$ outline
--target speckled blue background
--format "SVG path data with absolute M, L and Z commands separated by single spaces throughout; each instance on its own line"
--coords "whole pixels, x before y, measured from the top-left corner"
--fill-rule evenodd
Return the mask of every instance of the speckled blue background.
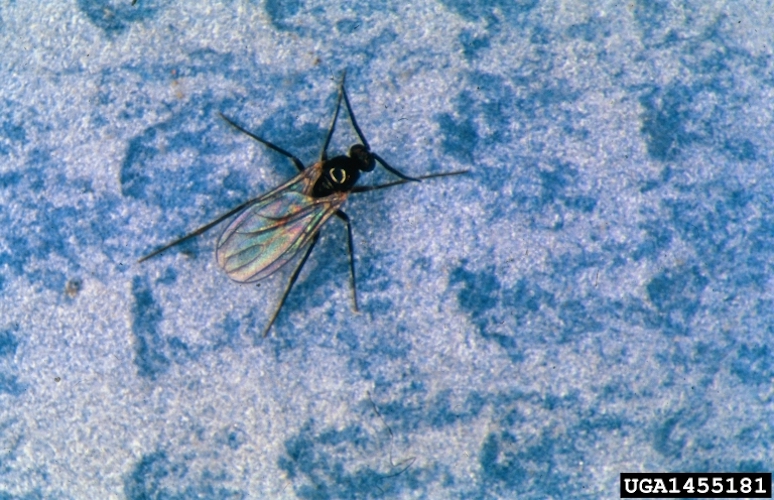
M 291 0 L 191 2 L 79 0 L 75 2 L 1 2 L 0 13 L 0 499 L 495 498 L 618 498 L 618 474 L 623 471 L 771 471 L 774 467 L 774 328 L 774 181 L 771 164 L 774 153 L 774 21 L 770 2 L 653 1 L 564 3 L 545 1 L 334 2 Z M 345 228 L 331 220 L 268 339 L 260 336 L 289 275 L 282 272 L 257 286 L 237 286 L 219 271 L 212 255 L 218 230 L 141 265 L 137 258 L 293 176 L 293 164 L 235 131 L 217 117 L 220 111 L 310 163 L 316 159 L 332 112 L 338 78 L 346 67 L 353 109 L 372 147 L 396 167 L 411 175 L 470 168 L 471 174 L 352 196 L 345 208 L 353 221 L 362 312 L 351 311 Z M 355 135 L 344 120 L 330 151 L 344 151 Z M 386 182 L 391 176 L 378 171 L 361 179 L 364 184 Z

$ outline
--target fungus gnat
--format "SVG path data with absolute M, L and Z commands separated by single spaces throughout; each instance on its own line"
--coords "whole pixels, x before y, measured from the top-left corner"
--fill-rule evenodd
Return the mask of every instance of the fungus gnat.
M 298 175 L 266 194 L 245 202 L 209 223 L 141 258 L 139 262 L 145 261 L 169 249 L 201 234 L 231 217 L 235 216 L 220 236 L 216 249 L 217 262 L 231 279 L 240 283 L 254 283 L 271 275 L 284 266 L 303 250 L 303 256 L 293 272 L 278 306 L 262 334 L 266 336 L 274 323 L 302 269 L 319 238 L 319 230 L 330 217 L 335 216 L 347 225 L 350 269 L 354 308 L 358 311 L 352 229 L 349 217 L 340 208 L 350 194 L 379 190 L 413 181 L 464 174 L 467 170 L 410 177 L 395 169 L 376 153 L 372 152 L 355 119 L 345 88 L 344 74 L 339 87 L 336 108 L 318 161 L 306 169 L 297 157 L 272 143 L 250 132 L 223 114 L 220 117 L 237 130 L 290 159 L 298 170 Z M 327 150 L 337 122 L 342 100 L 343 100 L 352 125 L 361 143 L 351 146 L 347 154 L 328 159 Z M 373 171 L 377 162 L 386 170 L 401 179 L 380 185 L 356 186 L 361 173 Z

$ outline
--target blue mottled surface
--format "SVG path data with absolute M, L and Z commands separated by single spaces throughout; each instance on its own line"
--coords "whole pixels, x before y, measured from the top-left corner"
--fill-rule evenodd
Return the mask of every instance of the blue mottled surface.
M 567 3 L 544 1 L 335 2 L 283 0 L 182 3 L 79 0 L 75 2 L 4 2 L 0 12 L 0 499 L 495 498 L 618 498 L 618 474 L 623 471 L 771 471 L 774 467 L 774 175 L 774 76 L 772 10 L 767 2 L 644 1 Z M 331 220 L 268 339 L 260 337 L 288 278 L 287 271 L 254 286 L 235 285 L 217 269 L 213 255 L 218 230 L 140 265 L 137 258 L 292 176 L 293 164 L 234 131 L 216 115 L 220 111 L 310 163 L 317 158 L 335 101 L 337 78 L 346 67 L 352 107 L 375 152 L 410 175 L 469 168 L 470 174 L 351 197 L 345 208 L 353 221 L 361 312 L 351 311 L 345 227 Z M 345 120 L 334 137 L 331 152 L 344 151 L 354 137 Z M 390 175 L 378 171 L 363 177 L 363 183 L 386 182 Z

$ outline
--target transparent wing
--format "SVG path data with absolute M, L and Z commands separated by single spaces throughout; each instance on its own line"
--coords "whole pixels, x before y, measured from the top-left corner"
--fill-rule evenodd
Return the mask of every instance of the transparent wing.
M 267 277 L 289 262 L 301 249 L 305 247 L 320 228 L 336 211 L 346 199 L 346 195 L 339 195 L 315 199 L 291 188 L 280 191 L 275 191 L 244 210 L 232 221 L 222 234 L 218 242 L 216 254 L 218 263 L 232 280 L 243 283 L 251 283 Z

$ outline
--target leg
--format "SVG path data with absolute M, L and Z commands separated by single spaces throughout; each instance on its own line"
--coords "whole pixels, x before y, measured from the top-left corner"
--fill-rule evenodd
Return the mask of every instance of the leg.
M 406 181 L 410 181 L 419 182 L 420 179 L 408 176 L 402 173 L 393 167 L 386 163 L 387 162 L 377 154 L 372 151 L 372 155 L 382 166 L 384 168 L 395 175 Z
M 343 80 L 344 77 L 342 77 L 342 86 L 340 89 L 338 94 L 336 106 L 330 126 L 320 154 L 320 161 L 327 161 L 327 149 L 335 129 L 336 122 L 338 117 L 342 98 Z
M 261 198 L 255 198 L 244 203 L 238 206 L 227 213 L 219 217 L 213 221 L 178 239 L 164 246 L 159 249 L 148 254 L 138 260 L 139 264 L 161 253 L 170 248 L 178 245 L 205 232 L 216 225 L 235 214 L 241 211 L 248 206 L 260 199 Z
M 353 113 L 351 107 L 345 88 L 345 81 L 346 71 L 342 77 L 340 93 L 343 97 L 344 102 L 352 124 L 355 130 L 358 137 L 365 148 L 370 151 L 370 147 L 367 141 L 363 135 L 361 130 L 357 123 Z
M 359 310 L 358 306 L 354 257 L 354 247 L 351 223 L 349 217 L 342 210 L 338 210 L 335 214 L 337 217 L 345 222 L 347 226 L 348 236 L 349 258 L 350 263 L 351 283 L 353 294 L 353 302 L 355 311 Z
M 405 180 L 399 180 L 380 185 L 370 186 L 356 186 L 350 191 L 353 193 L 359 193 L 373 191 L 404 184 L 411 181 Z M 459 175 L 464 174 L 469 172 L 469 170 L 464 170 L 460 171 L 457 171 L 425 175 L 411 180 L 422 180 L 440 177 Z
M 379 162 L 386 170 L 406 181 L 418 181 L 418 179 L 403 174 L 393 167 L 386 163 L 380 156 L 375 153 L 371 152 L 370 147 L 356 121 L 356 119 L 352 111 L 350 103 L 344 87 L 344 78 L 342 77 L 341 91 L 340 92 L 343 97 L 344 102 L 352 124 L 361 142 L 365 147 L 371 153 L 375 160 Z
M 219 113 L 220 117 L 234 128 L 266 146 L 271 149 L 291 159 L 295 165 L 299 172 L 303 172 L 305 168 L 302 162 L 296 157 L 290 153 L 268 141 L 267 141 L 248 131 L 221 113 Z
M 263 332 L 263 337 L 267 336 L 269 331 L 274 323 L 288 296 L 302 269 L 319 238 L 319 233 L 316 233 L 312 240 L 301 261 L 294 271 L 284 293 L 276 310 Z

